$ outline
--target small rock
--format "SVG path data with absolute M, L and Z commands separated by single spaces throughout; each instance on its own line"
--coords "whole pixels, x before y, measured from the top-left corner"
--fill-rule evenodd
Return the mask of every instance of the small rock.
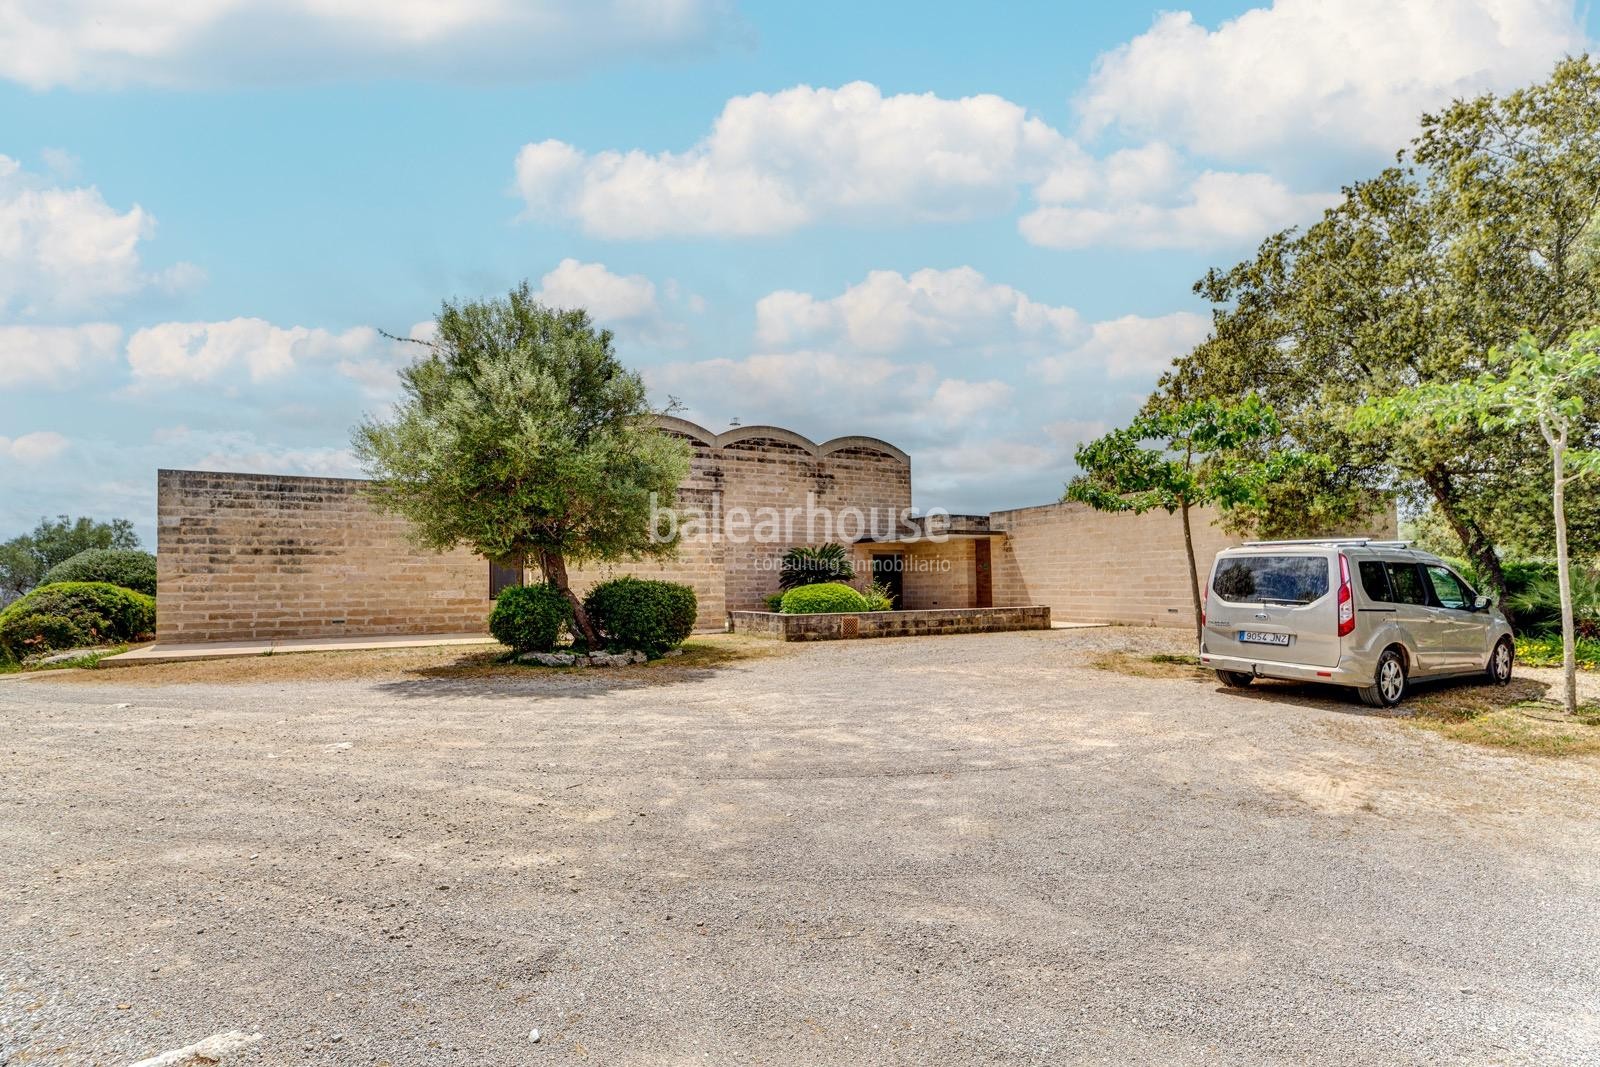
M 578 657 L 571 653 L 530 652 L 522 654 L 518 658 L 519 662 L 532 663 L 549 667 L 566 667 L 573 666 Z
M 668 657 L 676 657 L 684 654 L 684 650 L 681 648 L 672 648 L 663 653 L 663 658 Z
M 541 1039 L 541 1032 L 536 1028 L 531 1030 L 528 1036 L 529 1041 L 533 1043 L 539 1043 Z

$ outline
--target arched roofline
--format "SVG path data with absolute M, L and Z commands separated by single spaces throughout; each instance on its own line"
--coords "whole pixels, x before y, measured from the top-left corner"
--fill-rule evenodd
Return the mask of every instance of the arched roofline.
M 891 443 L 875 437 L 860 435 L 849 435 L 834 438 L 819 444 L 800 434 L 778 426 L 766 425 L 739 426 L 717 434 L 696 423 L 675 416 L 661 415 L 656 417 L 656 424 L 660 429 L 681 434 L 710 447 L 722 447 L 742 441 L 754 439 L 769 439 L 793 445 L 818 458 L 848 448 L 865 448 L 879 451 L 909 466 L 910 458 L 906 452 Z

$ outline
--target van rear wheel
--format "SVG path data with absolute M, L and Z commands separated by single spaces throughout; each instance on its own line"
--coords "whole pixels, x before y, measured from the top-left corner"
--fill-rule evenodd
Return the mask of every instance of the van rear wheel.
M 1254 682 L 1254 675 L 1247 672 L 1224 670 L 1217 670 L 1216 673 L 1220 681 L 1226 686 L 1232 688 L 1247 688 Z
M 1382 654 L 1375 669 L 1373 685 L 1360 688 L 1358 692 L 1363 702 L 1373 707 L 1392 707 L 1400 703 L 1406 691 L 1407 680 L 1404 659 L 1396 649 L 1389 649 Z
M 1486 672 L 1490 682 L 1499 685 L 1507 685 L 1512 680 L 1514 657 L 1514 647 L 1510 637 L 1501 639 L 1496 645 L 1486 667 Z

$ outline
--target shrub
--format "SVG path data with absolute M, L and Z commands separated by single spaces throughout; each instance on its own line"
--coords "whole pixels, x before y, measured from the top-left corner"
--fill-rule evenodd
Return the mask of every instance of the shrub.
M 506 587 L 498 594 L 489 618 L 489 631 L 497 640 L 518 652 L 549 651 L 555 646 L 563 626 L 570 617 L 570 604 L 555 586 L 541 584 Z
M 784 591 L 780 591 L 769 595 L 765 598 L 766 609 L 770 612 L 781 612 L 783 599 L 785 595 Z
M 154 598 L 136 591 L 105 582 L 62 582 L 39 586 L 0 612 L 0 652 L 15 660 L 30 654 L 107 643 L 137 640 L 150 634 L 155 627 L 156 609 Z
M 39 584 L 44 585 L 62 582 L 105 582 L 153 596 L 156 592 L 157 580 L 156 557 L 150 553 L 135 549 L 89 549 L 64 560 L 45 573 Z
M 810 584 L 845 583 L 853 579 L 854 571 L 845 548 L 838 543 L 828 543 L 815 548 L 802 546 L 790 549 L 783 557 L 780 566 L 779 584 L 781 589 L 788 590 Z
M 1538 575 L 1507 598 L 1506 605 L 1514 615 L 1519 632 L 1526 634 L 1559 633 L 1561 628 L 1559 580 L 1554 573 Z M 1600 637 L 1600 572 L 1574 564 L 1569 573 L 1575 633 L 1580 637 L 1589 638 Z
M 839 583 L 821 583 L 823 584 L 803 585 L 792 589 L 783 597 L 782 612 L 788 614 L 837 613 L 863 612 L 868 610 L 867 601 L 859 592 L 849 586 Z
M 595 627 L 606 641 L 614 647 L 640 651 L 653 658 L 681 644 L 692 632 L 697 613 L 697 600 L 692 588 L 678 583 L 625 577 L 608 580 L 594 587 L 585 598 L 584 607 Z
M 862 592 L 867 605 L 866 610 L 870 612 L 889 611 L 894 609 L 893 598 L 888 588 L 880 582 L 874 582 Z

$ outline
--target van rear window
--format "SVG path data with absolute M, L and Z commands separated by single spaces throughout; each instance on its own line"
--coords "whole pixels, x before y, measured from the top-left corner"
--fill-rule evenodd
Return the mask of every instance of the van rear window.
M 1330 579 L 1329 560 L 1321 556 L 1291 555 L 1250 555 L 1225 558 L 1217 567 L 1212 586 L 1213 593 L 1225 600 L 1239 602 L 1267 602 L 1293 604 L 1308 604 L 1328 593 Z

